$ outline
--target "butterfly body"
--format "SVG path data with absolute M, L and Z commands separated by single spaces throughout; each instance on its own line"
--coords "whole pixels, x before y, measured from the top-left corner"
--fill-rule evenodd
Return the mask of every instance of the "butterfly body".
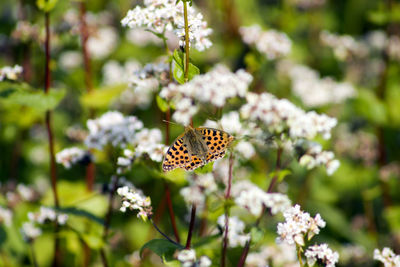
M 234 139 L 234 137 L 223 131 L 217 129 L 202 127 L 194 128 L 188 126 L 183 134 L 179 136 L 169 148 L 165 156 L 163 163 L 163 171 L 169 171 L 178 168 L 183 168 L 187 170 L 193 170 L 207 163 L 223 157 L 227 148 Z

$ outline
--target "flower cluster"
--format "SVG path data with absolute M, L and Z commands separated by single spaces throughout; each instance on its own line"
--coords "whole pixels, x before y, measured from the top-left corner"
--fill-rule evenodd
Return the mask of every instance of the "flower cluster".
M 122 25 L 131 28 L 143 28 L 158 34 L 163 34 L 167 31 L 173 31 L 178 38 L 181 38 L 185 35 L 184 26 L 183 2 L 179 2 L 177 5 L 175 0 L 144 0 L 144 7 L 137 6 L 133 9 L 128 11 L 127 15 L 121 21 Z M 190 40 L 190 45 L 194 46 L 198 51 L 202 51 L 210 47 L 212 44 L 208 37 L 212 33 L 211 29 L 207 27 L 207 22 L 203 20 L 203 15 L 197 11 L 194 6 L 189 6 L 188 9 L 189 34 Z
M 232 189 L 232 195 L 237 205 L 246 209 L 255 216 L 259 216 L 264 206 L 271 209 L 271 213 L 275 214 L 279 212 L 283 212 L 291 207 L 291 203 L 287 196 L 279 193 L 267 193 L 262 190 L 254 184 L 248 181 L 244 180 L 233 184 Z
M 295 95 L 298 96 L 307 107 L 317 107 L 332 103 L 336 104 L 344 102 L 347 99 L 356 95 L 356 91 L 350 83 L 346 82 L 335 82 L 331 77 L 320 78 L 318 72 L 304 65 L 296 64 L 288 60 L 282 60 L 278 67 L 279 72 L 286 75 L 290 78 L 292 86 L 292 90 Z
M 117 61 L 113 60 L 110 60 L 103 66 L 102 70 L 103 76 L 103 84 L 106 85 L 111 85 L 127 83 L 129 82 L 129 80 L 133 73 L 140 70 L 140 63 L 135 60 L 127 60 L 124 65 L 120 65 Z
M 7 226 L 10 226 L 12 221 L 12 213 L 9 209 L 5 208 L 4 208 L 0 206 L 0 223 L 2 223 Z
M 321 244 L 319 245 L 309 246 L 305 252 L 305 255 L 307 259 L 307 262 L 309 266 L 314 266 L 314 264 L 318 261 L 316 260 L 323 262 L 325 267 L 334 267 L 338 261 L 339 259 L 339 255 L 338 253 L 333 251 L 329 248 L 327 244 Z
M 352 36 L 348 35 L 342 35 L 342 36 L 331 33 L 327 31 L 322 31 L 320 34 L 320 39 L 322 44 L 332 48 L 335 55 L 339 60 L 346 60 L 355 56 L 361 58 L 367 56 L 369 52 L 369 48 L 365 43 L 356 41 Z
M 118 34 L 114 28 L 108 26 L 100 28 L 95 32 L 91 34 L 87 41 L 87 46 L 91 56 L 95 59 L 102 59 L 106 57 L 116 49 L 118 42 Z
M 38 237 L 42 234 L 42 230 L 40 228 L 36 227 L 34 223 L 30 222 L 24 222 L 21 229 L 21 233 L 23 237 L 23 239 L 29 242 L 33 241 L 34 239 Z
M 236 247 L 241 246 L 243 247 L 246 243 L 246 242 L 250 240 L 250 234 L 245 234 L 244 232 L 245 228 L 245 224 L 235 216 L 228 218 L 228 243 L 229 247 Z M 223 215 L 218 218 L 217 222 L 219 226 L 223 229 L 223 235 L 225 235 L 226 227 L 225 229 L 226 223 L 226 219 L 225 215 Z
M 60 54 L 59 60 L 58 61 L 61 68 L 66 71 L 69 71 L 75 68 L 82 66 L 83 61 L 82 54 L 81 52 L 70 50 L 71 51 L 66 51 Z
M 21 74 L 23 70 L 22 66 L 16 65 L 13 67 L 7 66 L 0 68 L 0 81 L 2 81 L 6 79 L 11 80 L 17 80 L 18 78 Z
M 244 97 L 247 91 L 248 87 L 252 80 L 252 76 L 243 70 L 239 70 L 235 73 L 233 73 L 226 67 L 222 65 L 218 65 L 204 75 L 196 75 L 190 82 L 180 85 L 170 83 L 168 87 L 164 87 L 160 93 L 161 97 L 174 102 L 176 109 L 175 113 L 173 115 L 173 119 L 180 123 L 186 125 L 190 122 L 190 118 L 197 113 L 198 109 L 194 102 L 209 103 L 217 107 L 223 107 L 228 99 L 237 96 Z
M 177 260 L 180 261 L 182 267 L 207 267 L 211 266 L 212 263 L 210 259 L 206 256 L 201 256 L 198 261 L 197 259 L 196 261 L 196 254 L 194 250 L 190 249 L 185 249 L 178 252 L 177 252 L 175 256 L 176 256 Z
M 267 246 L 262 247 L 259 252 L 255 252 L 249 253 L 246 259 L 246 266 L 251 267 L 264 267 L 268 266 L 268 262 L 272 262 L 274 266 L 297 267 L 299 266 L 297 257 L 296 252 L 296 248 L 294 245 L 290 245 L 282 243 L 283 244 L 271 244 Z
M 12 38 L 13 38 L 22 42 L 26 42 L 39 39 L 39 27 L 36 25 L 28 21 L 20 20 L 17 23 L 15 28 L 11 34 Z
M 86 160 L 89 161 L 87 162 L 91 161 L 91 155 L 89 152 L 76 147 L 70 147 L 72 148 L 68 148 L 64 149 L 56 154 L 56 162 L 63 165 L 65 168 L 69 169 L 73 165 L 79 162 L 82 162 Z
M 326 0 L 289 0 L 289 3 L 301 9 L 308 10 L 308 9 L 317 8 L 323 6 L 326 2 Z
M 241 109 L 241 113 L 242 117 L 247 118 L 253 121 L 259 121 L 263 122 L 269 131 L 275 133 L 281 133 L 287 129 L 291 138 L 313 139 L 316 135 L 321 134 L 324 139 L 329 139 L 331 135 L 331 129 L 337 124 L 337 120 L 324 114 L 320 115 L 313 111 L 307 112 L 297 107 L 289 101 L 285 99 L 278 99 L 274 96 L 268 93 L 257 94 L 253 93 L 248 93 L 246 97 L 247 102 Z
M 137 131 L 143 128 L 143 123 L 138 119 L 134 116 L 129 116 L 125 117 L 122 113 L 115 111 L 109 111 L 97 119 L 91 119 L 87 121 L 87 126 L 89 130 L 89 135 L 85 138 L 85 143 L 88 148 L 95 148 L 101 150 L 105 146 L 109 144 L 115 147 L 125 147 L 129 143 L 133 142 Z
M 290 40 L 285 33 L 279 32 L 275 30 L 262 31 L 261 27 L 258 25 L 254 25 L 247 27 L 241 27 L 239 30 L 243 40 L 247 44 L 254 45 L 259 52 L 264 54 L 270 60 L 276 59 L 284 56 L 290 53 L 292 44 Z
M 214 175 L 211 173 L 205 173 L 207 174 L 202 174 L 190 175 L 188 178 L 189 186 L 185 187 L 180 190 L 180 193 L 184 199 L 185 203 L 189 205 L 195 204 L 199 210 L 202 210 L 204 206 L 206 197 L 212 193 L 216 192 L 218 190 Z
M 300 210 L 300 205 L 296 205 L 292 207 L 284 212 L 283 215 L 285 219 L 285 223 L 278 223 L 277 231 L 280 236 L 277 240 L 280 242 L 285 242 L 289 244 L 296 244 L 300 246 L 305 246 L 304 238 L 306 235 L 308 240 L 312 238 L 314 235 L 319 234 L 321 228 L 325 227 L 326 223 L 318 213 L 313 219 L 309 213 Z
M 383 263 L 384 265 L 384 267 L 396 267 L 400 266 L 400 255 L 396 255 L 390 248 L 386 247 L 381 251 L 379 249 L 375 249 L 374 252 L 374 259 L 379 261 Z
M 22 184 L 18 184 L 15 191 L 7 191 L 6 196 L 8 203 L 13 206 L 17 203 L 22 200 L 25 201 L 30 201 L 30 202 L 34 201 L 38 198 L 39 194 L 35 191 L 31 185 L 31 187 L 21 183 Z
M 308 141 L 297 142 L 299 146 L 307 146 L 305 154 L 302 155 L 299 160 L 300 165 L 306 166 L 308 169 L 312 169 L 318 166 L 325 166 L 328 175 L 332 175 L 336 171 L 340 165 L 340 163 L 335 157 L 333 152 L 329 151 L 323 151 L 321 145 L 317 143 Z
M 137 215 L 137 216 L 142 218 L 142 220 L 146 221 L 152 214 L 151 200 L 150 197 L 145 197 L 143 193 L 139 190 L 135 189 L 132 189 L 127 186 L 124 186 L 117 189 L 117 193 L 122 197 L 122 205 L 120 209 L 120 211 L 124 212 L 128 209 L 133 210 L 137 210 L 139 211 Z

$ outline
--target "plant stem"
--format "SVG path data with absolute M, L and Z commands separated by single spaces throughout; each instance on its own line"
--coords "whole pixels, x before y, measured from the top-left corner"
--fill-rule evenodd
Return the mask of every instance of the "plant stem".
M 179 243 L 180 243 L 180 239 L 176 224 L 174 212 L 172 204 L 170 190 L 168 184 L 165 184 L 165 189 L 167 204 L 170 216 L 171 222 L 173 229 L 176 241 Z
M 225 267 L 225 263 L 227 250 L 228 242 L 229 223 L 229 219 L 230 207 L 225 204 L 224 209 L 225 207 L 225 227 L 223 243 L 222 249 L 221 262 L 221 267 Z M 228 183 L 226 192 L 225 197 L 225 202 L 229 200 L 231 191 L 232 180 L 233 160 L 233 153 L 230 154 L 229 162 L 228 179 Z
M 59 207 L 59 202 L 57 190 L 57 178 L 55 157 L 54 148 L 54 137 L 51 125 L 51 118 L 52 112 L 49 110 L 47 110 L 45 116 L 45 120 L 48 138 L 50 159 L 50 169 L 51 185 L 53 193 L 54 203 L 56 209 L 60 208 Z M 51 81 L 50 74 L 50 22 L 49 13 L 45 11 L 45 82 L 44 91 L 47 95 L 49 93 Z M 54 232 L 55 236 L 54 245 L 54 253 L 53 266 L 60 266 L 61 261 L 60 256 L 61 256 L 59 239 L 58 234 L 59 230 L 59 226 L 56 219 L 55 221 L 55 228 Z
M 113 205 L 112 204 L 114 199 L 114 195 L 118 185 L 119 177 L 118 175 L 113 175 L 112 178 L 114 181 L 110 190 L 108 198 L 108 210 L 104 221 L 103 236 L 103 240 L 106 241 L 109 231 L 109 229 L 111 221 L 112 209 Z M 100 253 L 102 261 L 104 267 L 108 267 L 107 257 L 106 256 L 105 249 L 101 247 Z
M 35 253 L 34 251 L 33 242 L 32 240 L 29 244 L 30 248 L 31 255 L 32 265 L 33 267 L 37 267 L 38 266 Z
M 281 159 L 283 150 L 281 146 L 279 146 L 277 150 L 277 156 L 275 168 L 275 175 L 271 181 L 267 191 L 267 193 L 272 193 L 275 185 L 278 179 L 278 173 L 281 168 Z M 244 265 L 249 251 L 251 239 L 247 241 L 243 250 L 239 261 L 237 265 L 239 267 L 243 267 Z M 262 217 L 265 211 L 265 206 L 263 206 L 263 208 L 258 219 L 257 220 L 254 226 L 258 226 L 261 221 L 261 217 Z
M 151 222 L 154 228 L 164 237 L 169 241 L 174 244 L 181 247 L 182 246 L 178 243 L 180 242 L 176 242 L 170 238 L 159 229 L 155 223 L 151 218 L 151 216 L 149 219 Z
M 191 216 L 189 228 L 186 244 L 185 249 L 190 249 L 191 245 L 192 234 L 194 229 L 195 220 L 196 210 L 196 205 L 194 204 L 192 204 Z
M 184 79 L 186 83 L 188 81 L 189 63 L 189 32 L 188 17 L 187 4 L 186 0 L 183 0 L 184 15 L 185 33 L 185 60 Z
M 299 261 L 300 267 L 303 267 L 304 265 L 302 261 L 301 250 L 301 248 L 297 245 L 296 244 L 297 256 Z

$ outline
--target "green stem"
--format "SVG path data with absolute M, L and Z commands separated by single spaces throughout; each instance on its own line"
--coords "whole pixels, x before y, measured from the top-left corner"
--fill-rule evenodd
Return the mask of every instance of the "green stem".
M 296 244 L 297 256 L 299 261 L 300 267 L 303 267 L 304 265 L 302 261 L 301 248 L 302 247 L 300 247 L 297 245 Z
M 184 15 L 185 33 L 185 61 L 184 76 L 185 84 L 188 80 L 189 62 L 189 30 L 188 19 L 187 2 L 184 0 L 183 1 Z

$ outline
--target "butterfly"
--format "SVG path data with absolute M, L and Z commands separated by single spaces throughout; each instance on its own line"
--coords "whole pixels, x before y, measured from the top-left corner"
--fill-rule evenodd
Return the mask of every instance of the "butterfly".
M 176 139 L 172 145 L 168 149 L 163 161 L 162 167 L 164 171 L 170 171 L 176 168 L 183 168 L 188 171 L 193 170 L 204 165 L 209 162 L 214 161 L 224 156 L 227 149 L 234 139 L 233 136 L 221 130 L 204 127 L 193 128 L 189 126 L 185 128 L 185 132 L 178 137 Z

